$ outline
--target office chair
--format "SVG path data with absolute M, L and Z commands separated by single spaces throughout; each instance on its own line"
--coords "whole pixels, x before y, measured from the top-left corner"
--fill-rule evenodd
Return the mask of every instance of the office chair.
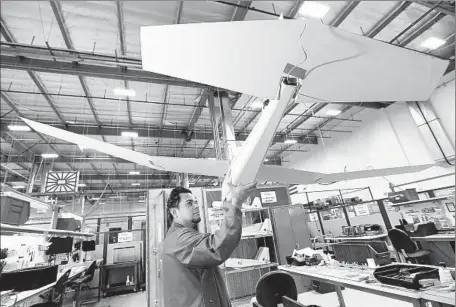
M 72 269 L 69 269 L 58 279 L 49 296 L 49 298 L 48 302 L 39 303 L 31 306 L 32 307 L 60 307 L 62 306 L 67 282 L 68 281 L 71 270 Z
M 297 288 L 294 280 L 292 276 L 286 272 L 280 271 L 274 271 L 266 274 L 261 277 L 256 286 L 256 298 L 257 302 L 253 302 L 253 307 L 277 307 L 277 304 L 283 303 L 283 297 L 287 296 L 286 297 L 296 301 L 297 297 Z M 300 307 L 303 305 L 295 305 Z
M 89 303 L 90 302 L 91 303 L 94 301 L 81 301 L 80 297 L 81 291 L 82 290 L 86 289 L 90 286 L 87 285 L 92 281 L 96 268 L 96 261 L 93 261 L 88 268 L 85 273 L 84 276 L 76 280 L 72 283 L 72 287 L 76 290 L 75 296 L 76 300 L 76 307 L 80 307 L 81 305 Z
M 412 260 L 417 263 L 427 263 L 427 257 L 432 253 L 427 250 L 419 250 L 415 242 L 409 237 L 407 233 L 399 229 L 392 229 L 388 231 L 388 236 L 394 247 L 397 251 L 403 253 L 407 261 L 408 259 Z

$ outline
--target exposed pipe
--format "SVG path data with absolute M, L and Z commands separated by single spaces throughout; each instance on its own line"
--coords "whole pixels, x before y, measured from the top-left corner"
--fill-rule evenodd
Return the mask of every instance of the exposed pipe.
M 423 19 L 433 11 L 441 2 L 439 1 L 431 8 L 425 13 L 413 22 L 407 27 L 392 39 L 389 43 L 391 44 L 395 41 L 405 33 L 411 28 L 421 21 Z
M 239 8 L 242 8 L 246 10 L 257 12 L 272 16 L 279 17 L 282 15 L 263 10 L 257 9 L 253 7 L 243 5 L 229 2 L 223 1 L 214 1 L 214 2 L 227 5 L 232 6 Z M 284 15 L 283 18 L 286 19 L 294 19 L 294 18 L 287 16 Z
M 70 94 L 56 93 L 47 93 L 48 96 L 68 97 L 77 98 L 87 98 L 104 100 L 119 101 L 126 101 L 126 99 L 121 98 L 96 96 L 92 95 L 90 96 Z M 209 106 L 200 106 L 192 104 L 170 103 L 165 104 L 167 105 L 178 106 L 182 108 L 194 108 L 196 107 L 204 109 L 209 109 Z M 14 93 L 36 95 L 42 95 L 41 93 L 35 92 L 26 91 L 18 90 L 3 90 L 2 88 L 1 92 L 6 93 Z M 137 100 L 129 99 L 130 102 L 160 105 L 164 105 L 163 102 L 143 100 Z M 240 111 L 252 113 L 261 113 L 261 111 L 255 110 L 245 110 L 241 108 L 233 108 L 232 111 Z M 313 118 L 328 119 L 332 119 L 335 117 L 308 115 Z M 301 117 L 303 114 L 295 113 L 288 113 L 289 116 Z M 341 119 L 339 120 L 354 122 L 362 122 L 361 120 L 347 119 Z M 106 111 L 104 108 L 102 111 Z
M 399 187 L 411 184 L 423 182 L 425 181 L 437 179 L 450 176 L 454 176 L 456 173 L 454 172 L 452 173 L 441 175 L 435 176 L 423 179 L 418 180 L 405 183 L 399 184 L 394 184 L 394 187 Z
M 448 158 L 444 152 L 442 147 L 438 140 L 427 119 L 418 102 L 416 100 L 415 102 L 422 116 L 432 135 L 437 145 L 445 160 L 448 165 L 453 166 L 454 166 L 448 159 Z

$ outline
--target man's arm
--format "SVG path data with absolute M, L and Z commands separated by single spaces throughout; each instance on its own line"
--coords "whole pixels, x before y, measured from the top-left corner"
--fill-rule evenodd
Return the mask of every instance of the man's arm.
M 192 229 L 186 229 L 181 233 L 177 239 L 177 247 L 174 255 L 178 260 L 184 264 L 192 267 L 207 268 L 217 266 L 226 261 L 231 255 L 237 246 L 241 238 L 242 230 L 242 213 L 240 209 L 230 203 L 226 205 L 225 219 L 219 230 L 212 234 L 201 234 Z

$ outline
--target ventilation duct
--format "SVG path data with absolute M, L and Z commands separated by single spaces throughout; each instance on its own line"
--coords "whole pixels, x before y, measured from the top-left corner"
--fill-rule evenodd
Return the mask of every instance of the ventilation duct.
M 436 115 L 430 102 L 408 102 L 411 113 L 423 137 L 425 142 L 429 148 L 432 155 L 437 165 L 442 166 L 453 166 L 455 159 L 455 152 L 454 147 Z

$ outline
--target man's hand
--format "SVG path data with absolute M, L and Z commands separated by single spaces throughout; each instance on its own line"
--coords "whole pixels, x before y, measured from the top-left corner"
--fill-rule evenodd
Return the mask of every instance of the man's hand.
M 245 185 L 239 186 L 234 186 L 231 182 L 231 171 L 228 172 L 224 181 L 224 185 L 223 190 L 227 192 L 224 201 L 231 202 L 235 206 L 240 208 L 244 202 L 255 188 L 257 184 L 256 182 Z

